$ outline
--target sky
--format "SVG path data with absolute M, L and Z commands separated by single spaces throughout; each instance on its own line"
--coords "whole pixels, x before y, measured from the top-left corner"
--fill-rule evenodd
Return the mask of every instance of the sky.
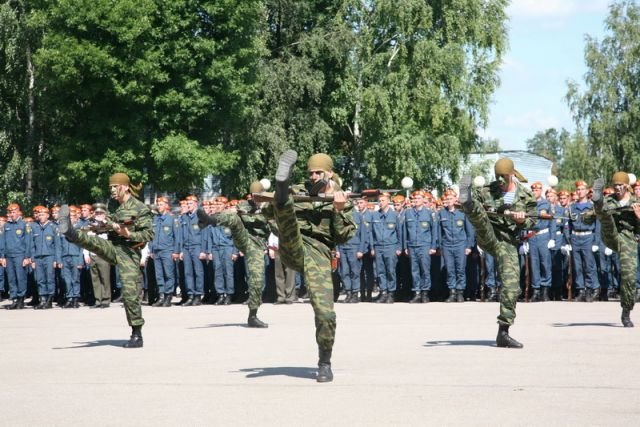
M 601 40 L 605 34 L 604 22 L 608 14 L 609 0 L 512 0 L 507 12 L 509 16 L 509 49 L 504 56 L 500 72 L 501 86 L 494 94 L 487 128 L 479 132 L 481 137 L 498 139 L 502 150 L 525 150 L 527 139 L 548 128 L 564 128 L 573 133 L 575 126 L 565 99 L 568 80 L 582 84 L 587 70 L 584 59 L 585 35 Z

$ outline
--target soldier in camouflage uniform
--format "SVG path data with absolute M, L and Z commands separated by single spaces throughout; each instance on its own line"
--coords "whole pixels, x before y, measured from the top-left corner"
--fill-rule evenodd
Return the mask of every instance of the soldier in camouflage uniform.
M 286 266 L 303 274 L 315 315 L 316 339 L 319 349 L 319 357 L 317 382 L 332 382 L 331 359 L 336 327 L 336 318 L 333 306 L 333 287 L 331 269 L 331 251 L 336 245 L 347 242 L 355 233 L 356 228 L 351 214 L 352 206 L 344 192 L 340 191 L 336 176 L 333 172 L 333 161 L 327 154 L 316 154 L 310 157 L 307 164 L 309 176 L 307 191 L 310 195 L 321 193 L 333 193 L 333 202 L 295 203 L 289 195 L 290 190 L 289 182 L 298 154 L 292 150 L 288 150 L 280 157 L 277 171 L 274 201 L 265 212 L 265 216 L 275 218 L 279 234 L 279 250 L 282 261 Z M 292 188 L 293 192 L 304 191 L 304 186 Z
M 637 239 L 640 234 L 640 199 L 628 192 L 629 176 L 626 172 L 616 172 L 612 178 L 615 193 L 604 198 L 603 194 L 604 188 L 604 181 L 601 177 L 594 182 L 592 200 L 597 216 L 601 223 L 601 237 L 606 246 L 619 254 L 620 258 L 621 277 L 620 290 L 620 301 L 622 309 L 621 321 L 624 327 L 634 327 L 630 317 L 630 313 L 634 306 L 635 278 L 637 266 L 636 252 L 637 248 Z
M 132 186 L 128 176 L 123 173 L 116 173 L 110 177 L 109 184 L 111 197 L 119 202 L 119 206 L 109 218 L 111 230 L 107 240 L 88 235 L 86 231 L 76 230 L 71 226 L 69 218 L 69 209 L 67 205 L 61 207 L 59 221 L 59 231 L 70 241 L 83 248 L 95 253 L 111 264 L 116 265 L 119 270 L 122 283 L 122 294 L 128 323 L 132 328 L 132 334 L 129 341 L 124 344 L 124 348 L 139 348 L 143 346 L 143 341 L 141 330 L 144 323 L 141 310 L 140 298 L 141 280 L 139 267 L 142 247 L 153 238 L 154 234 L 152 221 L 153 217 L 152 213 L 146 205 L 134 197 L 138 189 Z
M 248 207 L 240 206 L 243 211 L 241 215 L 231 210 L 226 210 L 213 215 L 207 215 L 204 210 L 198 209 L 197 213 L 199 221 L 198 225 L 203 228 L 209 225 L 214 226 L 219 225 L 230 229 L 235 247 L 245 255 L 246 268 L 248 275 L 248 287 L 249 297 L 248 304 L 249 310 L 248 327 L 265 328 L 269 326 L 257 317 L 257 313 L 262 301 L 262 292 L 265 274 L 264 257 L 266 246 L 266 240 L 270 232 L 266 220 L 254 202 L 250 199 Z M 250 187 L 250 193 L 258 193 L 265 190 L 259 181 L 254 181 Z
M 469 220 L 475 228 L 477 241 L 484 250 L 496 258 L 499 273 L 503 283 L 500 295 L 500 313 L 498 317 L 499 330 L 496 340 L 497 347 L 522 348 L 522 344 L 510 337 L 508 331 L 516 316 L 515 308 L 518 295 L 520 293 L 518 255 L 517 247 L 519 243 L 518 236 L 522 230 L 531 228 L 535 222 L 527 215 L 536 215 L 536 202 L 530 190 L 519 183 L 527 181 L 514 167 L 513 160 L 501 157 L 496 163 L 494 168 L 496 180 L 488 185 L 471 191 L 471 176 L 464 176 L 460 184 L 460 201 Z

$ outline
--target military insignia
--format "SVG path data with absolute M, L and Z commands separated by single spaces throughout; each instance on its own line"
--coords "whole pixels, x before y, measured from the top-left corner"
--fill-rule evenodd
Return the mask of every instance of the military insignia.
M 230 235 L 231 233 L 231 231 L 229 227 L 224 227 L 224 230 L 225 234 Z
M 457 219 L 456 224 L 458 227 L 462 227 L 464 223 L 463 220 L 458 220 Z
M 168 226 L 163 226 L 163 230 L 166 232 L 169 232 L 170 231 L 170 227 Z
M 197 224 L 193 224 L 192 228 L 195 230 L 199 229 L 198 225 Z
M 424 221 L 423 220 L 420 224 L 423 228 L 427 228 L 429 224 L 428 222 Z
M 16 229 L 16 233 L 19 237 L 22 233 L 22 230 L 20 229 Z
M 547 210 L 543 209 L 541 211 L 540 209 L 540 214 L 543 215 L 547 215 Z
M 559 224 L 563 223 L 562 222 L 562 220 L 563 219 L 560 218 L 556 219 L 556 223 Z
M 391 223 L 387 224 L 387 226 L 389 229 L 393 229 L 395 228 L 395 224 Z
M 47 235 L 46 237 L 45 235 L 45 239 L 48 241 L 51 241 L 52 240 L 52 236 Z

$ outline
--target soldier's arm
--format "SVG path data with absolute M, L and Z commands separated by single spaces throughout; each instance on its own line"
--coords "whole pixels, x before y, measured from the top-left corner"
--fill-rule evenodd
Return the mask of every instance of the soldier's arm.
M 352 206 L 351 202 L 346 202 L 344 208 L 339 211 L 332 209 L 331 228 L 331 234 L 335 244 L 339 244 L 347 242 L 355 233 L 356 229 L 352 214 Z
M 154 231 L 153 227 L 152 214 L 150 210 L 145 206 L 144 209 L 139 212 L 139 216 L 134 220 L 134 227 L 130 227 L 134 230 L 130 229 L 128 239 L 134 242 L 142 243 L 147 242 L 152 240 L 154 236 Z

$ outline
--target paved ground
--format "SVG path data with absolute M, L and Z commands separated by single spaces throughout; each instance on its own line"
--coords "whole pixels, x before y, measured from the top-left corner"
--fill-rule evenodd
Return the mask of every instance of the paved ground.
M 321 385 L 314 380 L 317 359 L 311 306 L 302 303 L 289 306 L 264 305 L 259 314 L 271 325 L 266 331 L 246 328 L 247 307 L 242 305 L 158 308 L 145 307 L 144 349 L 127 350 L 120 347 L 129 334 L 123 310 L 118 304 L 106 309 L 0 311 L 0 362 L 3 366 L 0 387 L 0 426 L 206 425 L 263 426 L 478 425 L 531 426 L 637 425 L 640 414 L 640 317 L 636 316 L 637 328 L 625 329 L 619 323 L 620 308 L 617 302 L 585 303 L 562 302 L 518 304 L 518 319 L 511 334 L 526 345 L 523 350 L 495 348 L 497 303 L 468 302 L 461 304 L 432 303 L 421 305 L 337 304 L 338 334 L 333 361 L 335 382 Z

